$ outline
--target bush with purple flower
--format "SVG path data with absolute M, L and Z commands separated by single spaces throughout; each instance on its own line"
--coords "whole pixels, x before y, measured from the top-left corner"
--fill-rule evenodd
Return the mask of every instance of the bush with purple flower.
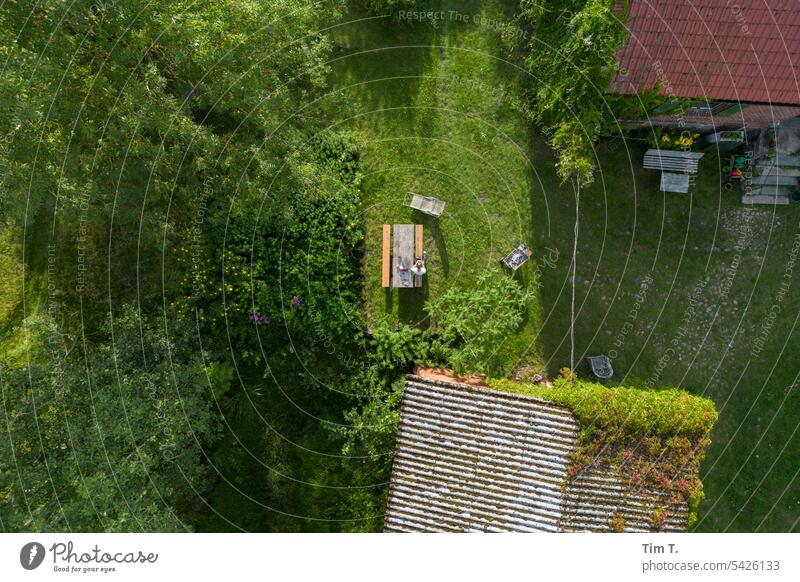
M 262 314 L 252 309 L 249 313 L 249 318 L 251 322 L 260 325 L 268 326 L 272 321 L 271 316 Z M 299 309 L 302 304 L 300 297 L 296 295 L 293 295 L 291 303 L 293 310 Z M 280 310 L 284 312 L 288 311 L 285 307 Z M 282 317 L 286 320 L 286 316 Z

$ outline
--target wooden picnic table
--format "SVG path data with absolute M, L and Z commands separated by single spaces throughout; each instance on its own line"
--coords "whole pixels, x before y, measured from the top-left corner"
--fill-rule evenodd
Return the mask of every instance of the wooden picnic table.
M 422 287 L 422 277 L 412 275 L 410 269 L 417 257 L 421 257 L 423 252 L 423 226 L 411 224 L 396 224 L 391 226 L 391 244 L 389 238 L 389 225 L 383 225 L 383 251 L 382 256 L 383 264 L 382 283 L 384 287 L 388 287 L 391 278 L 391 287 L 396 288 Z M 399 269 L 402 264 L 403 270 Z

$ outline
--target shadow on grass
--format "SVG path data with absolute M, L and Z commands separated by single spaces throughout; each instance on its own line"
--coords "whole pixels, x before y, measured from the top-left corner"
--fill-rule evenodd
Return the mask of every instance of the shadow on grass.
M 347 17 L 354 22 L 338 29 L 333 33 L 335 61 L 332 66 L 333 86 L 350 87 L 342 98 L 355 102 L 354 112 L 359 114 L 375 111 L 393 110 L 379 114 L 369 122 L 379 129 L 387 124 L 398 129 L 423 125 L 430 116 L 429 111 L 413 109 L 413 105 L 421 102 L 420 96 L 425 92 L 426 72 L 430 73 L 433 67 L 435 54 L 430 47 L 436 44 L 436 31 L 428 22 L 401 21 L 394 15 L 377 19 L 362 8 L 352 7 Z
M 427 276 L 423 280 L 423 286 L 418 288 L 402 289 L 397 289 L 398 301 L 398 317 L 402 323 L 422 329 L 429 327 L 429 318 L 424 308 L 426 302 L 428 298 L 428 287 Z
M 445 277 L 449 277 L 449 262 L 446 242 L 439 226 L 438 221 L 434 219 L 430 219 L 428 226 L 432 235 L 436 249 L 436 259 L 435 266 L 441 265 L 442 273 Z
M 393 308 L 394 296 L 392 287 L 384 287 L 385 303 L 385 309 L 386 313 L 391 313 Z
M 425 249 L 428 255 L 427 259 L 430 263 L 429 266 L 436 270 L 440 267 L 445 277 L 449 276 L 449 264 L 446 241 L 439 225 L 439 219 L 426 214 L 418 210 L 413 210 L 413 224 L 423 224 L 425 232 L 430 232 L 434 242 L 435 250 L 435 254 L 429 249 Z

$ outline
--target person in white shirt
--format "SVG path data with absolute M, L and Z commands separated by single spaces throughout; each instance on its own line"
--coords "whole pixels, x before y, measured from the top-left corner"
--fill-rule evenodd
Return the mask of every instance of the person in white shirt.
M 420 257 L 415 262 L 410 269 L 411 273 L 416 276 L 421 276 L 426 274 L 426 270 L 425 263 Z

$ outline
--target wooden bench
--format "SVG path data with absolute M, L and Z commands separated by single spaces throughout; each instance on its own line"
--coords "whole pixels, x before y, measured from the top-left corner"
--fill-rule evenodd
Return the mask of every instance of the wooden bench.
M 391 271 L 391 226 L 385 223 L 383 226 L 382 251 L 382 287 L 386 288 L 390 287 Z
M 415 225 L 415 258 L 423 258 L 423 225 Z M 422 276 L 414 276 L 414 287 L 422 287 Z

